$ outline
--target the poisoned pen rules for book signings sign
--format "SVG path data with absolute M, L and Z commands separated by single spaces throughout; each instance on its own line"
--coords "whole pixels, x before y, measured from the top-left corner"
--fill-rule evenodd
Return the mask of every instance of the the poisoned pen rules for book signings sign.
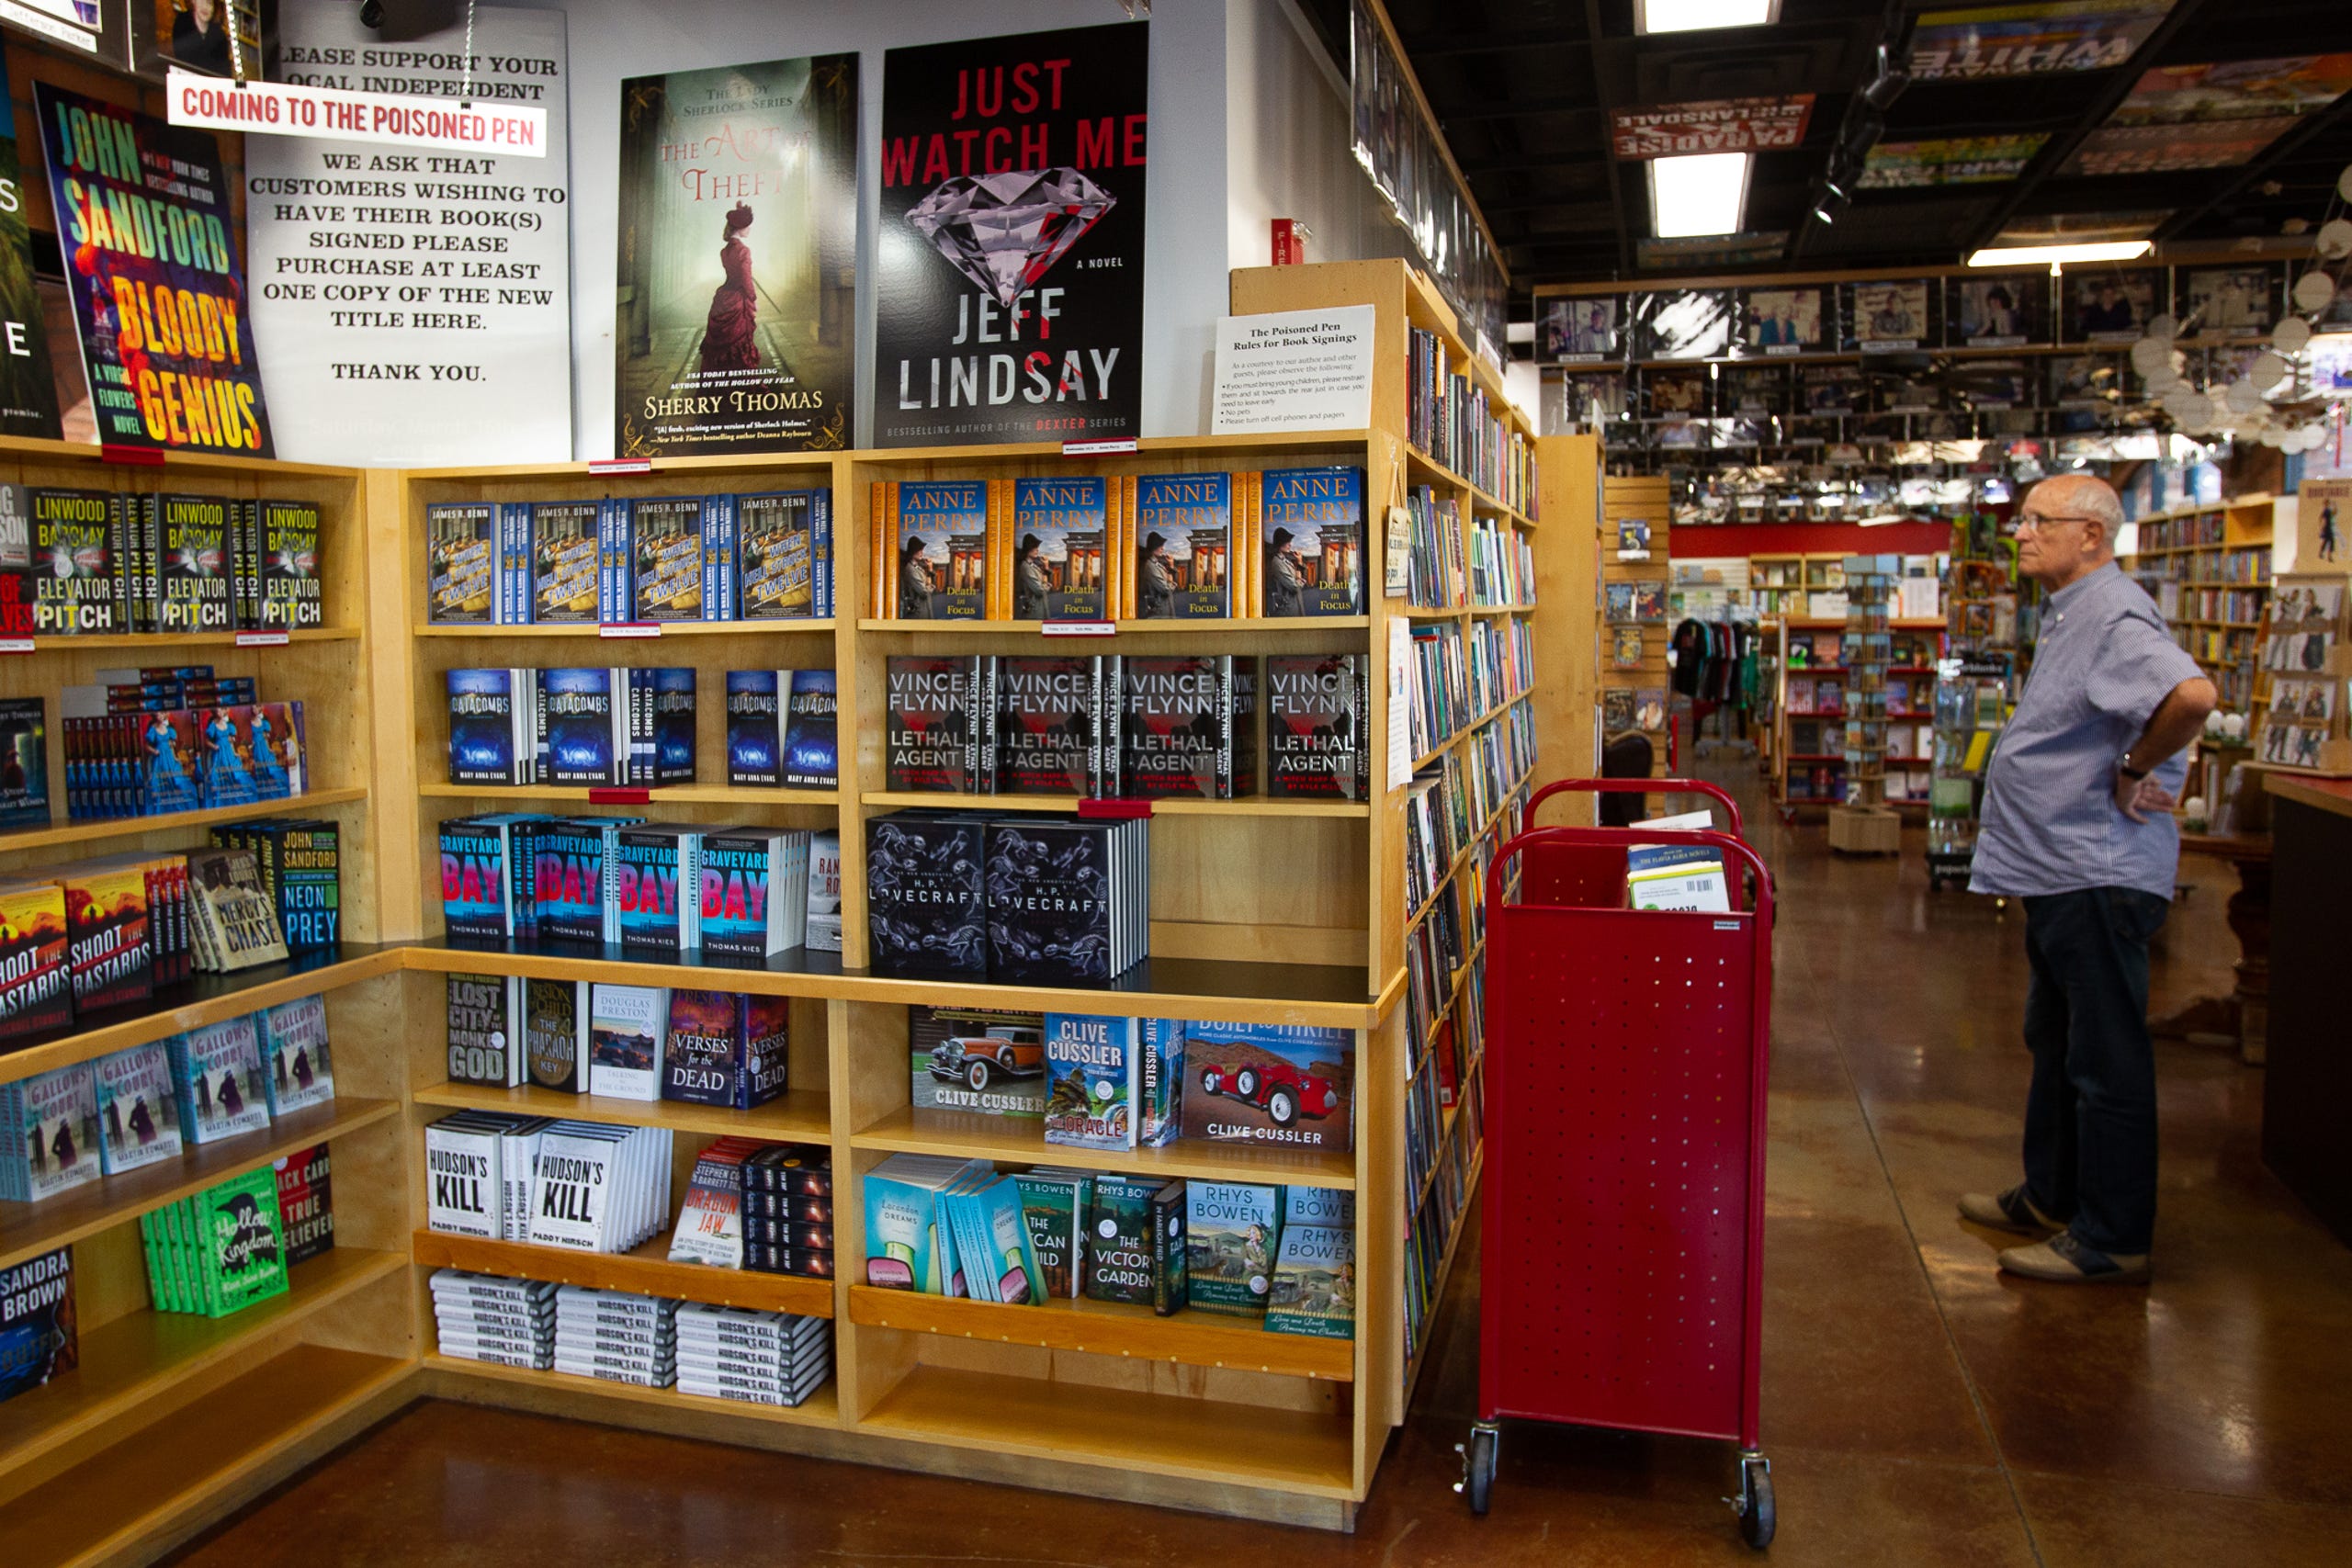
M 1126 437 L 1139 434 L 1148 120 L 1148 23 L 1136 22 L 888 51 L 883 89 L 874 441 L 883 446 Z
M 101 444 L 267 457 L 276 455 L 257 363 L 246 288 L 219 144 L 209 132 L 182 129 L 36 81 L 35 96 L 68 287 Z
M 615 452 L 622 457 L 848 446 L 852 438 L 855 298 L 858 57 L 848 53 L 634 78 L 622 82 Z
M 295 460 L 374 466 L 565 461 L 572 456 L 566 20 L 560 11 L 483 6 L 473 18 L 471 99 L 478 110 L 537 109 L 546 117 L 542 155 L 260 133 L 246 136 L 246 199 L 255 333 L 266 360 L 279 456 Z M 354 0 L 283 6 L 279 77 L 301 86 L 458 103 L 466 90 L 465 21 L 412 39 L 388 42 L 360 22 Z
M 1357 429 L 1369 426 L 1375 310 L 1369 305 L 1220 318 L 1216 350 L 1212 433 L 1219 434 L 1301 430 Z

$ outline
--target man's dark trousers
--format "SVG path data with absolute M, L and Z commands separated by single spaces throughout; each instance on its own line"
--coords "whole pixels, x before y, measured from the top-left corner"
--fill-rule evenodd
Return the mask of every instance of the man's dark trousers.
M 2103 1254 L 2143 1255 L 2152 1250 L 2157 1160 L 2157 1109 L 2152 1043 L 2146 1022 L 2149 942 L 2164 923 L 2169 905 L 2153 894 L 2133 888 L 2099 887 L 2024 898 L 2030 973 L 2023 1033 L 2035 1061 L 2025 1123 L 2024 1165 L 2028 1198 L 2045 1214 L 2068 1223 L 2076 1240 Z

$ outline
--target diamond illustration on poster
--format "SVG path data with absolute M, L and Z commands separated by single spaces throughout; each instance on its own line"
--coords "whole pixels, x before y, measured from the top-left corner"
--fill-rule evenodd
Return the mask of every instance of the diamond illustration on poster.
M 1066 167 L 947 179 L 911 209 L 907 219 L 966 276 L 1011 311 L 1023 291 L 1035 286 L 1117 201 L 1076 169 Z

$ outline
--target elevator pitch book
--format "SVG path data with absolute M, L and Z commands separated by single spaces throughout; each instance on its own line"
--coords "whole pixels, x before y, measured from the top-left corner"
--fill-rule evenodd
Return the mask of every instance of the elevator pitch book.
M 1148 22 L 1134 22 L 888 51 L 883 85 L 874 443 L 885 446 L 1134 436 L 1139 432 L 1148 136 Z
M 850 445 L 854 412 L 857 55 L 848 53 L 632 78 L 622 83 L 615 451 L 624 457 L 841 448 Z

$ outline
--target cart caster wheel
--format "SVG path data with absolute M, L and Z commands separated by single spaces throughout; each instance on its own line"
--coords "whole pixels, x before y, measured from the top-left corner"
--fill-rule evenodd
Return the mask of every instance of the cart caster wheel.
M 1488 1512 L 1498 1447 L 1498 1433 L 1495 1428 L 1481 1427 L 1474 1429 L 1468 1445 L 1455 1445 L 1455 1451 L 1463 1456 L 1463 1480 L 1456 1483 L 1455 1490 L 1465 1495 L 1475 1516 L 1484 1517 Z
M 1761 1551 L 1769 1546 L 1775 1533 L 1776 1518 L 1769 1461 L 1758 1454 L 1743 1458 L 1741 1472 L 1741 1495 L 1737 1504 L 1742 1540 L 1752 1549 Z

